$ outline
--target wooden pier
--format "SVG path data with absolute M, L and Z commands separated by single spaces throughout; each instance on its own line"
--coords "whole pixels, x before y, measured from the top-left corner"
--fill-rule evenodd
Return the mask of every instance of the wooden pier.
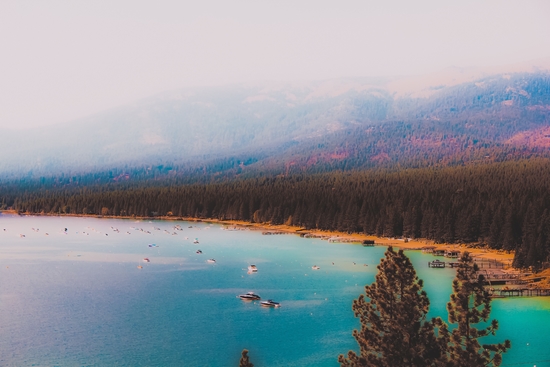
M 328 236 L 319 234 L 307 233 L 302 233 L 301 232 L 300 237 L 309 238 L 323 239 L 327 239 L 331 237 Z
M 489 292 L 491 297 L 496 298 L 521 297 L 535 297 L 550 296 L 550 288 L 543 288 L 539 284 L 537 288 L 537 282 L 542 278 L 533 278 L 531 273 L 511 273 L 504 270 L 501 270 L 504 264 L 491 260 L 477 259 L 476 264 L 485 266 L 480 266 L 479 274 L 484 276 L 486 288 Z M 428 267 L 433 268 L 459 267 L 461 263 L 457 261 L 451 262 L 445 262 L 438 259 L 428 262 Z M 517 287 L 508 287 L 508 285 L 514 285 Z M 433 250 L 429 247 L 428 251 Z M 431 253 L 435 255 L 435 251 Z
M 490 286 L 497 285 L 515 285 L 526 284 L 529 282 L 526 280 L 521 278 L 521 274 L 503 274 L 499 275 L 495 274 L 493 275 L 488 275 L 485 280 L 487 284 L 492 285 Z
M 496 260 L 483 259 L 479 258 L 474 258 L 474 262 L 477 264 L 480 269 L 490 269 L 494 268 L 495 269 L 504 269 L 506 265 L 502 262 L 500 262 Z
M 550 296 L 550 288 L 505 288 L 499 289 L 493 289 L 491 297 L 496 298 L 519 297 L 529 297 L 546 296 Z

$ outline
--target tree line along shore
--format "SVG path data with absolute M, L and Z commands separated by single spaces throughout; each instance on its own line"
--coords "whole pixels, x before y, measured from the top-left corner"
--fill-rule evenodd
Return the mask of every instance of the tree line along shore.
M 284 175 L 175 185 L 169 183 L 132 180 L 121 183 L 79 185 L 75 183 L 51 186 L 38 186 L 19 181 L 3 184 L 0 188 L 1 207 L 27 213 L 98 215 L 118 217 L 188 218 L 235 221 L 257 225 L 286 226 L 315 231 L 334 231 L 339 233 L 392 238 L 424 239 L 437 244 L 463 244 L 474 247 L 514 253 L 513 267 L 538 270 L 547 267 L 550 244 L 550 160 L 540 159 L 495 164 L 437 168 L 335 172 L 311 175 Z

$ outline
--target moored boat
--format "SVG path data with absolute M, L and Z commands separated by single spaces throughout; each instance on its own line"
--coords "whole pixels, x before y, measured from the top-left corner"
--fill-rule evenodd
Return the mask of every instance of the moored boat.
M 315 270 L 319 270 L 321 268 L 319 266 L 315 265 L 311 267 L 313 268 L 311 269 Z
M 249 265 L 248 268 L 248 272 L 257 272 L 258 270 L 256 266 L 257 265 Z
M 437 259 L 427 263 L 430 268 L 444 268 L 446 267 L 446 263 Z
M 261 306 L 265 307 L 269 307 L 276 308 L 280 307 L 280 303 L 274 301 L 270 299 L 269 300 L 260 302 Z
M 246 294 L 242 294 L 237 296 L 239 298 L 246 301 L 260 300 L 261 298 L 259 295 L 255 294 L 252 292 L 247 292 Z
M 210 263 L 216 263 L 216 260 L 214 259 L 208 259 L 207 262 Z

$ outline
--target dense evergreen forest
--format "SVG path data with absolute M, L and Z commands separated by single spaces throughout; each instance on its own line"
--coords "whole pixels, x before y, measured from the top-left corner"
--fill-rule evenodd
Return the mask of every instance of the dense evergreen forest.
M 52 180 L 22 180 L 3 183 L 0 188 L 1 207 L 31 213 L 59 213 L 125 216 L 163 216 L 209 218 L 225 220 L 241 220 L 258 223 L 287 224 L 313 229 L 355 232 L 392 237 L 426 238 L 437 242 L 478 244 L 507 251 L 515 250 L 514 266 L 542 268 L 548 260 L 550 249 L 550 159 L 540 158 L 486 164 L 408 169 L 376 169 L 357 171 L 339 171 L 311 174 L 266 175 L 262 177 L 180 182 L 168 179 L 163 166 L 155 167 L 159 179 L 126 179 L 121 172 L 109 172 L 109 183 L 102 182 L 101 177 L 87 176 L 87 182 L 80 177 L 65 177 Z

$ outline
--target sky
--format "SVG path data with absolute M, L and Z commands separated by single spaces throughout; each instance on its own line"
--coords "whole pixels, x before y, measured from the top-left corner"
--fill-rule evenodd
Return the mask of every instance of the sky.
M 319 80 L 342 77 L 413 75 L 424 74 L 450 67 L 496 66 L 550 57 L 550 1 L 395 1 L 298 1 L 263 1 L 255 0 L 211 1 L 102 1 L 48 1 L 2 0 L 0 6 L 0 128 L 32 128 L 70 121 L 165 91 L 188 87 L 220 85 L 245 82 Z

